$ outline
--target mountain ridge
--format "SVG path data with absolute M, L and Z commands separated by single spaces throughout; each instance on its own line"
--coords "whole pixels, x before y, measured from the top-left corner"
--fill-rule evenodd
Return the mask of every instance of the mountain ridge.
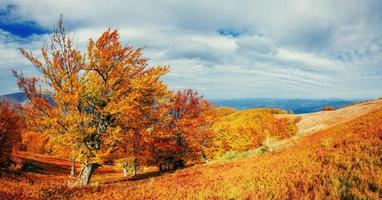
M 215 99 L 211 100 L 214 105 L 218 107 L 231 107 L 236 109 L 241 110 L 252 108 L 280 108 L 284 110 L 298 114 L 307 113 L 311 113 L 320 111 L 323 107 L 327 106 L 331 106 L 337 109 L 346 106 L 351 105 L 355 103 L 367 100 L 368 99 L 339 99 L 335 98 L 321 99 L 300 99 L 294 98 L 294 99 L 260 98 L 244 98 L 242 99 Z
M 343 99 L 337 98 L 315 99 L 291 98 L 292 99 L 282 98 L 238 98 L 236 99 L 211 99 L 212 104 L 217 107 L 231 107 L 239 110 L 243 110 L 253 108 L 279 108 L 297 114 L 319 112 L 324 106 L 331 106 L 337 109 L 346 106 L 351 105 L 355 103 L 367 100 L 368 99 Z M 28 101 L 24 94 L 21 92 L 0 95 L 0 100 L 6 98 L 19 103 L 23 104 Z

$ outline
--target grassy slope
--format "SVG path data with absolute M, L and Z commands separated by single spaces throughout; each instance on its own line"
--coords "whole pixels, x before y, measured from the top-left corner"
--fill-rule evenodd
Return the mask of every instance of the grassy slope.
M 298 131 L 299 129 L 298 135 L 303 136 L 316 131 L 322 130 L 327 128 L 347 121 L 363 115 L 369 112 L 377 109 L 382 107 L 382 99 L 378 99 L 360 103 L 356 104 L 332 111 L 323 111 L 314 113 L 302 114 L 296 115 L 301 117 L 302 119 L 298 124 Z
M 231 198 L 242 199 L 252 198 L 257 199 L 271 198 L 282 199 L 296 199 L 305 198 L 310 199 L 366 197 L 373 199 L 382 198 L 382 108 L 377 107 L 365 115 L 357 115 L 352 120 L 333 124 L 327 128 L 298 140 L 294 141 L 295 145 L 275 153 L 254 157 L 225 162 L 193 166 L 188 168 L 156 177 L 153 173 L 153 177 L 140 180 L 124 180 L 118 179 L 113 183 L 95 184 L 89 187 L 81 188 L 67 186 L 70 179 L 64 174 L 54 176 L 37 174 L 29 174 L 18 176 L 1 173 L 0 186 L 0 195 L 11 197 L 46 198 L 57 199 L 61 198 L 96 199 L 118 199 L 122 198 L 143 199 L 227 199 Z M 119 175 L 108 173 L 112 178 Z M 99 180 L 101 175 L 97 175 L 94 180 Z
M 382 108 L 373 112 L 342 124 L 337 125 L 327 130 L 321 131 L 302 139 L 293 147 L 285 149 L 279 152 L 252 158 L 237 160 L 225 163 L 197 166 L 178 171 L 170 175 L 163 176 L 153 179 L 145 180 L 134 183 L 128 182 L 122 182 L 95 188 L 88 188 L 75 191 L 74 195 L 81 196 L 86 191 L 91 193 L 90 198 L 115 198 L 125 196 L 134 198 L 175 199 L 196 199 L 214 198 L 219 199 L 240 198 L 244 199 L 251 198 L 261 199 L 268 198 L 285 199 L 314 198 L 318 199 L 331 198 L 338 198 L 367 197 L 373 199 L 382 198 Z

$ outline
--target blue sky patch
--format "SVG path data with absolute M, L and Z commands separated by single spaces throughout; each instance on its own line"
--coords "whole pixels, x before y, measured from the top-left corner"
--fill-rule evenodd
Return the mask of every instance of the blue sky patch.
M 1 29 L 14 35 L 24 38 L 28 37 L 34 34 L 44 34 L 49 32 L 43 28 L 40 27 L 33 22 L 27 22 L 11 24 L 4 23 L 0 21 L 0 29 Z
M 13 35 L 23 38 L 25 38 L 35 34 L 44 34 L 50 32 L 44 28 L 40 26 L 36 23 L 32 21 L 22 20 L 19 19 L 17 20 L 12 19 L 11 15 L 12 11 L 16 9 L 18 7 L 11 5 L 7 5 L 4 9 L 0 9 L 0 28 L 4 31 L 8 32 Z
M 218 29 L 217 32 L 221 35 L 226 36 L 230 36 L 235 38 L 240 36 L 241 34 L 241 32 L 233 29 L 227 28 L 221 28 L 223 29 Z

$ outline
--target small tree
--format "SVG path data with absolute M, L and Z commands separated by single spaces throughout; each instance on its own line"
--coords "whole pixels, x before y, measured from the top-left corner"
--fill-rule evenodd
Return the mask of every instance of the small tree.
M 38 112 L 38 116 L 43 125 L 44 132 L 53 136 L 62 143 L 66 143 L 77 159 L 83 163 L 83 167 L 79 175 L 79 184 L 84 185 L 88 184 L 95 169 L 109 159 L 120 146 L 122 138 L 129 132 L 125 126 L 129 120 L 136 117 L 140 97 L 153 95 L 147 91 L 155 90 L 166 91 L 166 85 L 160 81 L 160 77 L 168 72 L 168 67 L 148 67 L 148 60 L 142 56 L 141 49 L 135 49 L 129 46 L 123 47 L 119 40 L 119 35 L 117 31 L 105 31 L 97 41 L 89 40 L 86 56 L 74 47 L 72 38 L 66 36 L 62 17 L 51 38 L 50 44 L 44 46 L 41 50 L 43 60 L 39 59 L 29 52 L 22 48 L 21 52 L 41 73 L 43 77 L 34 77 L 28 78 L 14 71 L 14 75 L 18 80 L 18 86 L 25 94 L 32 104 L 34 109 Z M 52 99 L 47 98 L 48 93 Z
M 9 166 L 13 161 L 13 156 L 17 148 L 21 141 L 21 133 L 24 126 L 21 111 L 22 113 L 21 107 L 7 100 L 2 100 L 0 103 L 0 166 Z
M 193 161 L 200 160 L 201 157 L 207 158 L 206 149 L 211 142 L 212 135 L 213 133 L 211 129 L 212 124 L 212 120 L 209 116 L 209 112 L 211 109 L 210 103 L 201 96 L 200 97 L 196 91 L 189 89 L 188 90 L 178 91 L 174 96 L 168 108 L 167 112 L 168 116 L 167 120 L 163 123 L 164 127 L 163 131 L 159 132 L 154 143 L 155 149 L 154 157 L 156 158 L 160 170 L 164 170 L 163 167 L 172 169 L 176 168 L 183 167 L 185 161 Z M 170 167 L 165 167 L 165 165 L 170 165 Z

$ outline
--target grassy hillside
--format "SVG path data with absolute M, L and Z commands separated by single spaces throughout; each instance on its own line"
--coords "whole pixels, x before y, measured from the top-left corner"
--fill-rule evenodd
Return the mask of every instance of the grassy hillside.
M 141 173 L 139 177 L 134 178 L 120 179 L 120 173 L 112 170 L 100 170 L 96 176 L 93 185 L 81 188 L 72 186 L 71 181 L 66 174 L 55 168 L 51 162 L 31 157 L 29 159 L 46 168 L 48 174 L 31 173 L 17 174 L 9 174 L 1 172 L 0 187 L 0 195 L 5 198 L 52 199 L 208 199 L 348 199 L 382 199 L 382 109 L 380 105 L 361 115 L 355 115 L 340 123 L 336 123 L 300 139 L 294 141 L 294 145 L 277 152 L 263 154 L 255 157 L 250 157 L 222 162 L 214 162 L 206 164 L 192 166 L 185 169 L 163 174 L 159 174 L 151 171 Z M 51 171 L 56 171 L 53 176 Z
M 178 171 L 173 174 L 149 180 L 141 181 L 137 183 L 123 182 L 99 187 L 99 189 L 89 188 L 73 191 L 75 195 L 79 195 L 86 191 L 92 192 L 91 198 L 105 198 L 115 196 L 128 196 L 134 198 L 162 198 L 171 199 L 176 198 L 181 199 L 185 198 L 194 199 L 214 198 L 221 199 L 233 198 L 244 199 L 250 198 L 259 199 L 267 199 L 271 198 L 284 199 L 317 198 L 315 199 L 336 198 L 348 199 L 359 198 L 377 199 L 382 197 L 382 108 L 343 124 L 337 125 L 327 130 L 318 132 L 299 141 L 297 145 L 279 152 L 248 159 L 244 159 L 223 163 L 197 166 Z
M 378 99 L 360 103 L 354 104 L 337 110 L 331 111 L 324 111 L 313 113 L 306 114 L 302 114 L 298 115 L 302 120 L 297 124 L 298 128 L 298 135 L 302 136 L 316 131 L 325 129 L 334 125 L 342 123 L 368 113 L 381 107 L 382 105 L 382 99 Z

